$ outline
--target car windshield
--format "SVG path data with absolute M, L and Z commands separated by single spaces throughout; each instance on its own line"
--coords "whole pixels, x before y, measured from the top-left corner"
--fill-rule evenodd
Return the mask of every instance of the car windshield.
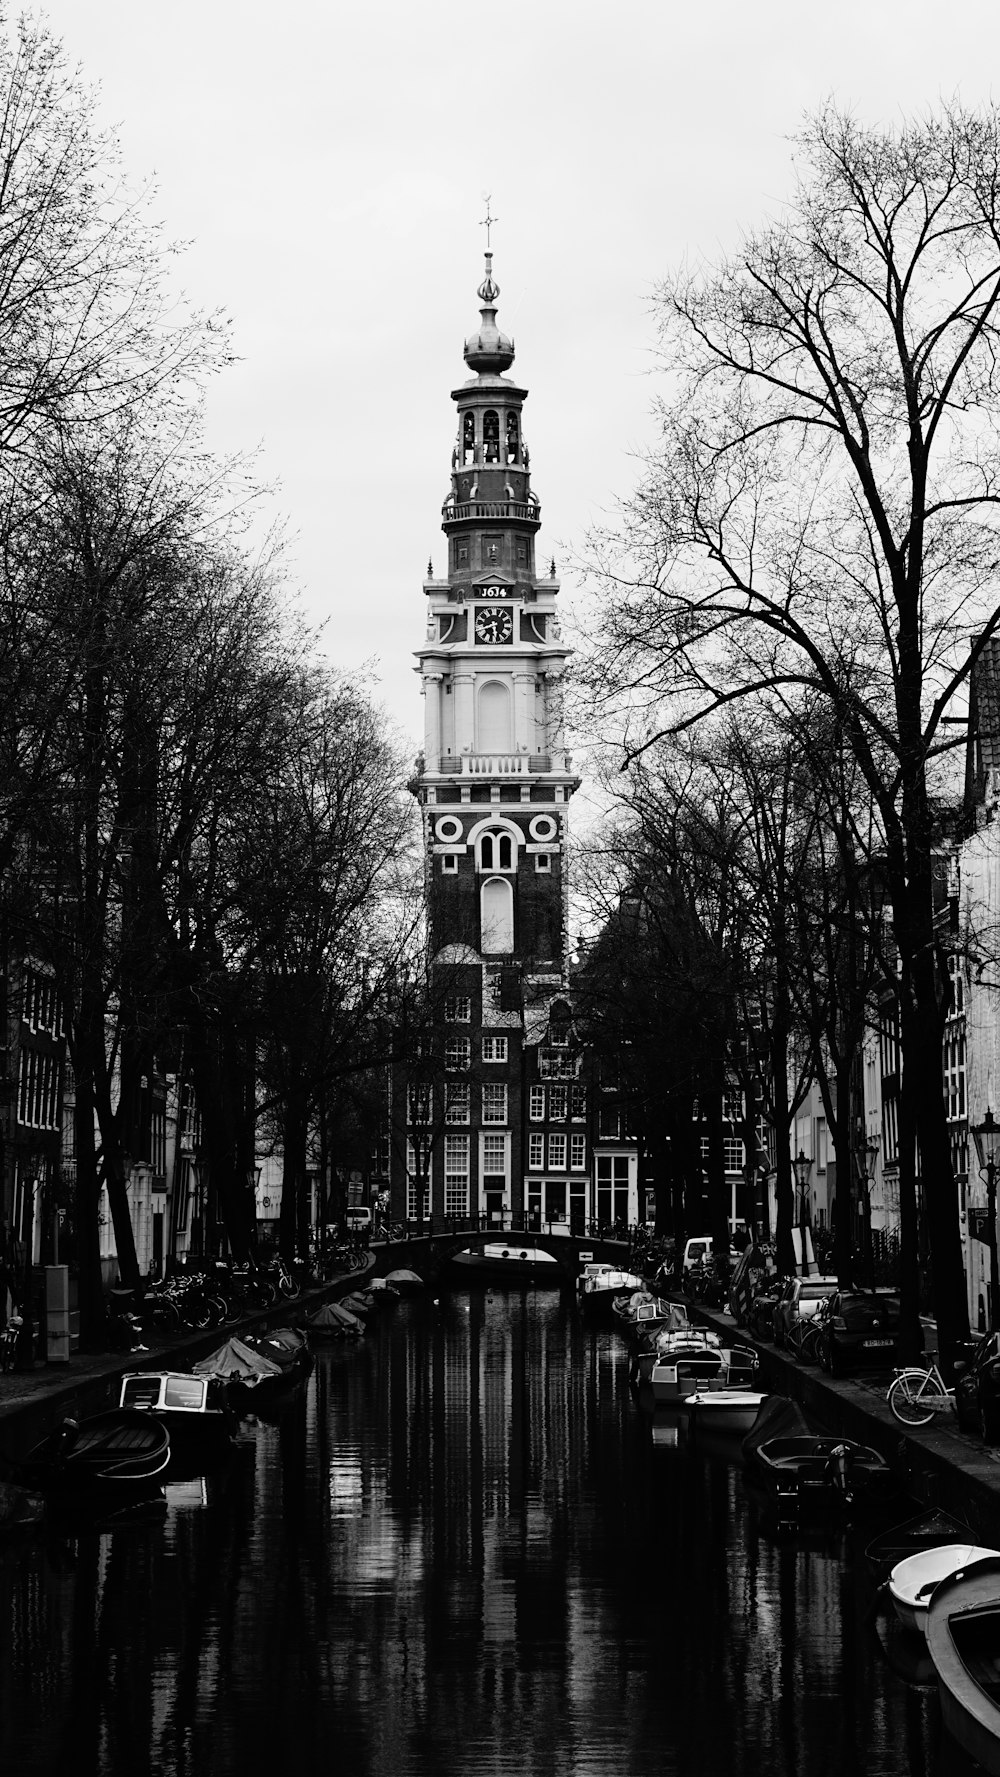
M 886 1320 L 898 1318 L 900 1310 L 898 1298 L 859 1294 L 842 1298 L 842 1310 L 847 1311 L 864 1311 L 879 1315 Z
M 803 1284 L 800 1299 L 821 1300 L 830 1296 L 835 1289 L 835 1285 Z

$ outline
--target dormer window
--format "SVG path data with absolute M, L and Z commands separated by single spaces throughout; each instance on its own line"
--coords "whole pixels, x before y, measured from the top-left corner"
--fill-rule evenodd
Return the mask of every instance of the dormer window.
M 485 410 L 483 417 L 483 430 L 484 460 L 487 464 L 492 463 L 498 463 L 500 459 L 500 428 L 499 415 L 496 410 Z
M 508 832 L 492 830 L 483 834 L 479 842 L 479 859 L 480 869 L 485 872 L 510 872 L 515 868 L 512 838 Z

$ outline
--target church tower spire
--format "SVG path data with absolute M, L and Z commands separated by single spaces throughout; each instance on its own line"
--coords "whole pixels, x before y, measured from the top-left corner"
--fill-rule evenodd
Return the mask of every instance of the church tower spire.
M 425 580 L 426 636 L 417 658 L 425 704 L 424 752 L 411 787 L 423 811 L 431 979 L 444 1007 L 461 1008 L 465 1029 L 444 1035 L 443 1054 L 469 1054 L 470 1075 L 445 1084 L 445 1133 L 422 1185 L 426 1202 L 406 1205 L 404 1214 L 471 1209 L 493 1216 L 528 1210 L 526 1118 L 522 1102 L 522 1050 L 540 1041 L 556 1006 L 561 1024 L 567 1019 L 566 864 L 568 803 L 579 783 L 564 745 L 563 682 L 567 656 L 558 615 L 559 582 L 554 572 L 536 573 L 535 540 L 541 524 L 541 505 L 533 490 L 522 416 L 528 392 L 507 376 L 514 362 L 514 343 L 497 324 L 499 296 L 488 233 L 478 327 L 466 338 L 463 356 L 470 376 L 451 392 L 458 413 L 450 481 L 441 516 L 447 547 L 447 574 Z M 420 1134 L 408 1136 L 410 1153 L 419 1150 Z

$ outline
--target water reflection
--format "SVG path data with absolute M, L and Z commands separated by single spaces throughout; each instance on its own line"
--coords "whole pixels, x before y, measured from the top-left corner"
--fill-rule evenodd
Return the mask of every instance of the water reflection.
M 617 1334 L 580 1327 L 571 1299 L 530 1290 L 400 1303 L 360 1345 L 320 1353 L 307 1389 L 279 1417 L 247 1425 L 234 1458 L 220 1474 L 170 1489 L 159 1519 L 0 1548 L 0 1771 L 35 1777 L 57 1772 L 195 1777 L 331 1768 L 348 1777 L 423 1777 L 450 1771 L 609 1777 L 867 1774 L 940 1777 L 945 1769 L 934 1690 L 914 1684 L 882 1653 L 855 1549 L 838 1528 L 802 1537 L 769 1526 L 743 1484 L 733 1439 L 705 1447 L 636 1411 Z

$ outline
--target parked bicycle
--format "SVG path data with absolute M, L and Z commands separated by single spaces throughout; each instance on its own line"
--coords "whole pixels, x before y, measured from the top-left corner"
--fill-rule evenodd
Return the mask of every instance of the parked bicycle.
M 927 1368 L 909 1367 L 897 1372 L 887 1392 L 887 1400 L 894 1415 L 900 1423 L 910 1427 L 926 1426 L 937 1414 L 953 1411 L 955 1403 L 955 1391 L 947 1385 L 936 1362 Z

